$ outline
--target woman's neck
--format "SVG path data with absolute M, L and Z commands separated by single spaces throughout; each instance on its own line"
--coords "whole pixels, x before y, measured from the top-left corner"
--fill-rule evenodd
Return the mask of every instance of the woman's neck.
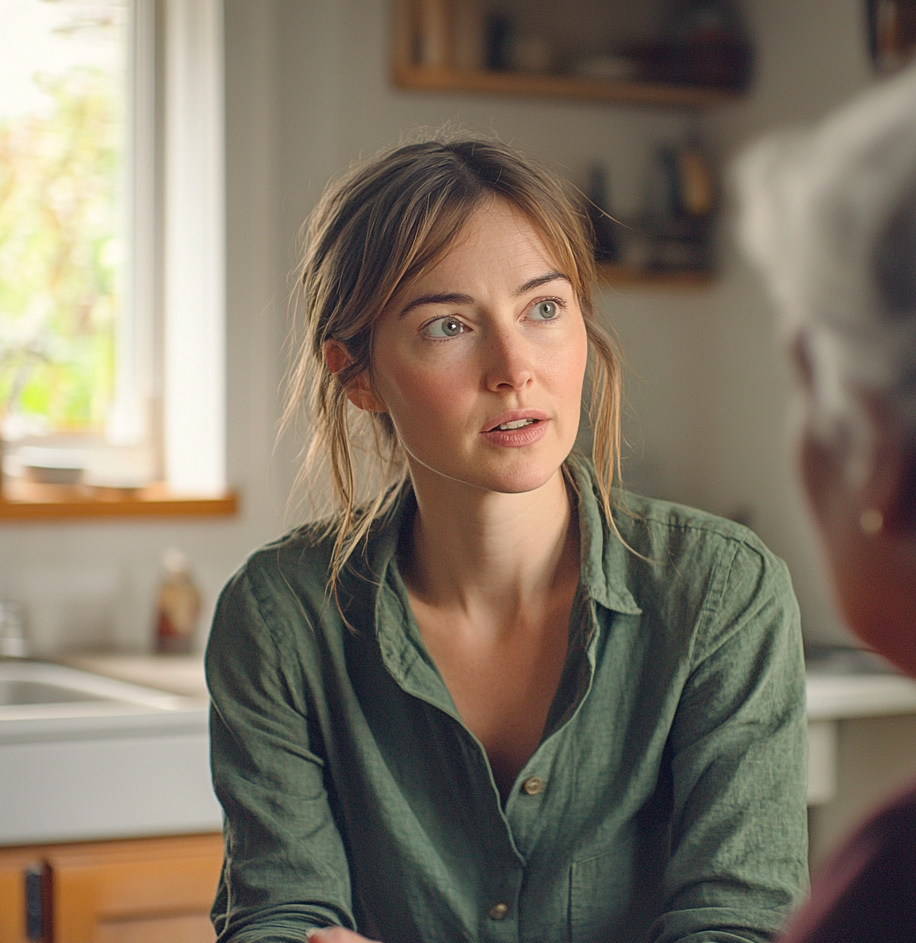
M 459 613 L 482 625 L 510 628 L 511 614 L 540 609 L 546 599 L 578 579 L 578 531 L 561 469 L 537 491 L 518 494 L 501 494 L 470 487 L 421 471 L 412 475 L 418 508 L 413 527 L 410 547 L 401 565 L 410 594 L 428 606 Z

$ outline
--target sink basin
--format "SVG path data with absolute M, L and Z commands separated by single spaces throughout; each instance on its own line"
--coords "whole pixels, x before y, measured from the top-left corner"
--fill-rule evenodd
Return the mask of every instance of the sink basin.
M 34 704 L 54 704 L 104 700 L 97 695 L 89 692 L 29 679 L 17 679 L 0 679 L 0 707 Z
M 210 786 L 207 724 L 208 704 L 205 698 L 176 695 L 99 675 L 92 672 L 46 662 L 9 660 L 0 662 L 0 846 L 33 843 L 213 831 L 221 827 L 221 813 Z
M 22 720 L 50 716 L 96 713 L 101 709 L 104 713 L 130 711 L 165 711 L 179 709 L 183 704 L 183 698 L 52 663 L 25 661 L 0 661 L 0 726 L 6 720 Z

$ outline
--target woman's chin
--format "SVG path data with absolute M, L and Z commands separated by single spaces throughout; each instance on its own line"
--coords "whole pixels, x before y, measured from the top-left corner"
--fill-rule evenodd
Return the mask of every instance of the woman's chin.
M 474 490 L 507 495 L 526 494 L 537 491 L 549 485 L 560 473 L 561 461 L 536 461 L 513 463 L 511 467 L 487 467 L 479 464 L 474 467 L 455 468 L 437 467 L 430 462 L 411 461 L 411 471 L 415 486 L 422 488 L 425 483 L 435 480 L 438 487 L 448 487 L 449 483 Z

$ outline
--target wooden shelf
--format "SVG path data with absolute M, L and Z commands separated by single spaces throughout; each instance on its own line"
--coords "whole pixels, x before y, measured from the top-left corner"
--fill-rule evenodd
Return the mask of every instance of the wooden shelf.
M 673 289 L 700 289 L 708 287 L 713 283 L 715 276 L 713 272 L 708 270 L 652 270 L 638 269 L 614 263 L 599 263 L 598 268 L 599 282 L 611 287 L 655 287 Z
M 180 495 L 169 491 L 162 485 L 154 485 L 134 491 L 116 491 L 109 489 L 90 489 L 85 487 L 41 485 L 19 482 L 6 482 L 0 500 L 0 522 L 55 521 L 82 519 L 113 519 L 182 517 L 209 518 L 234 516 L 238 509 L 238 496 L 233 492 L 215 496 Z
M 396 61 L 393 66 L 394 85 L 402 89 L 458 93 L 490 94 L 517 97 L 574 100 L 644 106 L 680 108 L 699 108 L 726 104 L 740 100 L 741 93 L 730 90 L 654 83 L 585 78 L 572 75 L 474 71 L 447 67 L 422 66 Z

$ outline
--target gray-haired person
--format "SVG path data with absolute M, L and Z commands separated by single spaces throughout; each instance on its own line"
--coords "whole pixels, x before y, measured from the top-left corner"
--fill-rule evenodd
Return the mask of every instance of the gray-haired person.
M 797 367 L 801 419 L 797 427 L 800 474 L 827 561 L 834 592 L 846 621 L 862 640 L 911 675 L 916 675 L 916 70 L 911 69 L 858 98 L 810 132 L 783 135 L 763 141 L 745 155 L 737 170 L 744 200 L 743 237 L 749 253 L 761 267 L 781 311 L 781 330 Z M 810 900 L 789 925 L 782 943 L 916 941 L 916 790 L 913 786 L 872 817 L 838 854 L 815 884 Z

